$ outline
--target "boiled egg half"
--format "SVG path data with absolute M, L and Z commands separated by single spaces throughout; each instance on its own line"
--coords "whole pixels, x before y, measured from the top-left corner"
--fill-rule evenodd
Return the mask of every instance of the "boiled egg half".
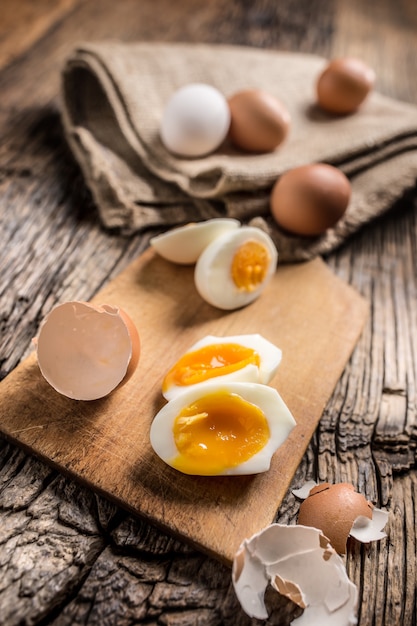
M 275 374 L 282 358 L 282 351 L 276 346 L 259 334 L 250 334 L 221 337 L 209 335 L 196 342 L 171 368 L 164 378 L 162 385 L 162 392 L 165 398 L 169 400 L 193 386 L 201 384 L 214 379 L 218 382 L 231 382 L 235 381 L 248 382 L 255 382 L 267 384 Z
M 155 453 L 168 465 L 185 474 L 209 476 L 222 475 L 239 475 L 260 473 L 269 470 L 272 456 L 279 446 L 285 441 L 295 425 L 295 421 L 289 410 L 276 390 L 263 384 L 242 382 L 220 383 L 211 381 L 188 390 L 171 400 L 157 413 L 151 426 L 150 441 Z
M 240 222 L 232 218 L 215 218 L 207 220 L 184 225 L 162 233 L 150 239 L 150 244 L 160 256 L 171 262 L 184 265 L 195 263 L 202 252 L 212 241 L 222 234 L 235 230 L 240 227 Z
M 196 288 L 202 298 L 215 307 L 225 310 L 237 309 L 247 305 L 259 297 L 272 277 L 276 269 L 278 256 L 277 250 L 270 236 L 259 228 L 248 226 L 243 226 L 237 229 L 219 236 L 203 250 L 196 263 L 194 277 Z

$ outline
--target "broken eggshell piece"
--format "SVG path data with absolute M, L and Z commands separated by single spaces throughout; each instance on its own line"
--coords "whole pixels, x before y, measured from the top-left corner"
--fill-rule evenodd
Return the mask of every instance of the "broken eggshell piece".
M 362 542 L 366 543 L 384 538 L 386 534 L 382 531 L 388 519 L 388 513 L 376 508 L 361 494 L 355 491 L 353 485 L 346 483 L 331 484 L 327 483 L 317 484 L 311 481 L 300 489 L 293 491 L 294 495 L 304 500 L 299 508 L 298 523 L 302 525 L 315 527 L 321 530 L 339 554 L 345 554 L 347 539 L 351 536 Z
M 105 304 L 98 306 L 83 302 L 71 301 L 55 306 L 42 323 L 35 343 L 39 368 L 46 381 L 59 393 L 72 399 L 81 400 L 94 400 L 106 396 L 122 383 L 126 382 L 134 372 L 138 363 L 140 352 L 140 338 L 134 323 L 126 313 L 117 307 Z
M 297 626 L 350 626 L 356 624 L 357 588 L 349 579 L 343 561 L 319 530 L 311 527 L 272 524 L 242 543 L 234 558 L 232 572 L 232 579 L 235 591 L 243 609 L 249 616 L 266 620 L 268 616 L 264 598 L 268 584 L 304 609 L 303 614 L 291 623 Z
M 160 256 L 171 262 L 183 265 L 188 265 L 196 263 L 197 259 L 206 247 L 216 238 L 226 232 L 232 231 L 240 227 L 240 222 L 232 218 L 214 218 L 205 221 L 187 224 L 165 232 L 150 239 L 150 244 Z

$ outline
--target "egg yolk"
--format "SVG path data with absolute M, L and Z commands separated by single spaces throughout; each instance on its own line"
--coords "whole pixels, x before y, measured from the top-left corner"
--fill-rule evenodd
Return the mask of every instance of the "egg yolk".
M 250 459 L 266 445 L 270 436 L 269 426 L 264 413 L 259 407 L 247 401 L 238 395 L 224 391 L 218 391 L 203 397 L 182 409 L 175 419 L 173 429 L 174 440 L 179 454 L 173 461 L 172 466 L 186 474 L 213 475 L 218 474 L 225 469 L 235 467 Z
M 260 358 L 257 352 L 251 348 L 246 347 L 239 344 L 229 343 L 218 343 L 209 345 L 183 355 L 165 377 L 162 385 L 163 393 L 173 386 L 184 386 L 191 385 L 202 382 L 214 377 L 231 373 L 241 369 L 250 364 L 255 364 L 258 368 L 260 364 Z
M 234 255 L 231 268 L 232 279 L 239 290 L 250 292 L 256 289 L 265 279 L 271 260 L 270 254 L 266 247 L 260 242 L 253 240 L 248 240 L 239 247 Z

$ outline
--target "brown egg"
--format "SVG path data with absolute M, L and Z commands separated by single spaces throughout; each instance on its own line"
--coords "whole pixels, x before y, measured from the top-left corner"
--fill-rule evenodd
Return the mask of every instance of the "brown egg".
M 272 190 L 270 198 L 270 209 L 273 217 L 279 226 L 290 233 L 301 236 L 318 236 L 334 225 L 344 215 L 350 199 L 351 189 L 349 181 L 339 169 L 323 163 L 317 163 L 292 169 L 283 174 L 277 181 Z
M 276 149 L 284 140 L 288 133 L 290 125 L 290 116 L 284 105 L 276 98 L 267 92 L 256 89 L 238 91 L 228 101 L 231 114 L 231 121 L 229 131 L 229 138 L 236 147 L 249 152 L 270 152 Z
M 355 58 L 339 58 L 331 61 L 324 70 L 317 81 L 317 100 L 320 107 L 328 112 L 338 114 L 347 114 L 352 113 L 357 110 L 373 87 L 375 80 L 375 75 L 374 70 L 360 60 Z
M 327 483 L 322 483 L 310 489 L 309 496 L 301 503 L 297 523 L 301 525 L 314 527 L 322 531 L 336 551 L 340 554 L 346 553 L 346 543 L 352 527 L 357 517 L 362 516 L 372 519 L 373 505 L 361 494 L 355 491 L 353 485 L 346 483 L 331 484 Z

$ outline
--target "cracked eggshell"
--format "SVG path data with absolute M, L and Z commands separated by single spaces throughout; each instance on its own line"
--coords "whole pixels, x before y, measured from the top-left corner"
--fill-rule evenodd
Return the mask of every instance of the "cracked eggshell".
M 316 484 L 311 482 L 306 484 L 307 489 L 303 488 L 293 492 L 297 497 L 306 498 L 300 507 L 298 518 L 298 524 L 315 527 L 321 530 L 339 554 L 345 554 L 347 540 L 350 535 L 362 542 L 368 542 L 381 539 L 387 535 L 382 530 L 388 520 L 388 513 L 374 508 L 371 502 L 367 501 L 363 495 L 355 491 L 353 485 L 346 483 L 331 484 L 327 483 Z
M 183 265 L 190 265 L 195 263 L 203 251 L 211 242 L 222 234 L 239 228 L 241 224 L 238 220 L 231 218 L 215 218 L 204 221 L 195 223 L 190 223 L 165 232 L 150 239 L 150 243 L 159 255 L 171 262 Z
M 272 524 L 242 543 L 234 559 L 232 571 L 232 579 L 235 591 L 244 611 L 251 617 L 267 619 L 268 615 L 264 599 L 266 589 L 269 584 L 278 592 L 287 597 L 304 609 L 303 614 L 291 623 L 297 626 L 352 626 L 357 623 L 356 612 L 358 594 L 356 587 L 348 578 L 343 561 L 318 529 L 309 527 Z
M 55 306 L 42 323 L 35 342 L 39 368 L 46 381 L 59 393 L 72 399 L 81 400 L 93 400 L 104 397 L 129 379 L 135 370 L 140 357 L 140 340 L 138 332 L 133 322 L 126 312 L 117 307 L 105 304 L 98 306 L 83 302 L 71 301 Z

